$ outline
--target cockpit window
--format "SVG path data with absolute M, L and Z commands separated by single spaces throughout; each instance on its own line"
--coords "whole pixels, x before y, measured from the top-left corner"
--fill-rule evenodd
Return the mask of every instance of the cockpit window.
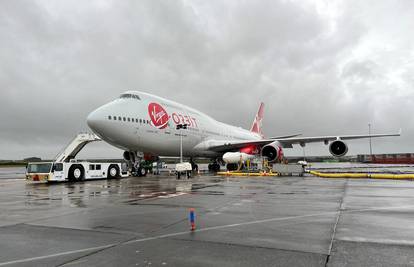
M 125 94 L 121 94 L 120 98 L 123 99 L 132 99 L 141 100 L 141 99 L 138 95 L 134 94 L 130 94 L 129 93 Z

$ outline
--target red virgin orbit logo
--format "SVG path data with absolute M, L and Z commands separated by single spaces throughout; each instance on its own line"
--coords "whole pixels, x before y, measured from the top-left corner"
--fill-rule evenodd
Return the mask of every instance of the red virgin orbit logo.
M 168 114 L 162 106 L 157 103 L 150 103 L 148 106 L 148 111 L 153 125 L 159 129 L 163 129 L 167 127 L 169 119 L 169 115 Z

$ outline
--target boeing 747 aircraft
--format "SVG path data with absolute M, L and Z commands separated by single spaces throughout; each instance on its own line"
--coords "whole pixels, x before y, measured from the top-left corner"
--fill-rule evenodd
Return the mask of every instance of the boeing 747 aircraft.
M 217 162 L 222 160 L 227 163 L 229 169 L 240 160 L 244 161 L 259 156 L 265 157 L 271 162 L 283 160 L 283 148 L 291 148 L 295 143 L 303 146 L 307 143 L 316 142 L 322 142 L 329 146 L 329 150 L 332 155 L 338 157 L 344 156 L 348 150 L 345 140 L 391 136 L 399 136 L 401 132 L 393 134 L 353 135 L 309 137 L 299 137 L 299 135 L 281 136 L 266 138 L 262 131 L 262 123 L 265 104 L 261 103 L 250 130 L 244 129 L 220 122 L 201 112 L 188 106 L 147 93 L 136 91 L 127 91 L 117 99 L 98 108 L 87 116 L 87 123 L 94 133 L 108 143 L 125 151 L 123 157 L 131 162 L 133 166 L 138 166 L 142 159 L 155 158 L 159 156 L 169 156 L 178 157 L 180 153 L 180 134 L 183 139 L 183 155 L 190 158 L 199 157 L 205 157 L 213 159 L 214 163 L 210 165 L 212 170 L 219 170 L 220 166 Z M 145 168 L 138 167 L 138 173 L 142 176 L 146 175 Z

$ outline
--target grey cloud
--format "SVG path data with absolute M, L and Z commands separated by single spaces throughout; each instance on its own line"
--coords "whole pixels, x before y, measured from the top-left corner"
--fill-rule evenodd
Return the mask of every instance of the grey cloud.
M 344 78 L 367 79 L 374 79 L 379 78 L 381 71 L 379 68 L 379 65 L 374 62 L 370 60 L 365 61 L 351 62 L 350 62 L 346 64 L 344 68 L 341 76 Z

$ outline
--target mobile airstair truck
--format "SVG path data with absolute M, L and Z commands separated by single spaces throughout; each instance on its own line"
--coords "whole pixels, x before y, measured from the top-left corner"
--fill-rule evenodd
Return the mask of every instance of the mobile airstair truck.
M 76 155 L 90 142 L 101 141 L 99 137 L 94 134 L 88 133 L 80 133 L 74 138 L 52 162 L 32 162 L 28 163 L 26 173 L 26 181 L 53 182 L 69 181 L 74 182 L 94 179 L 115 178 L 120 178 L 129 176 L 127 165 L 125 162 L 102 162 L 80 161 L 75 159 Z

